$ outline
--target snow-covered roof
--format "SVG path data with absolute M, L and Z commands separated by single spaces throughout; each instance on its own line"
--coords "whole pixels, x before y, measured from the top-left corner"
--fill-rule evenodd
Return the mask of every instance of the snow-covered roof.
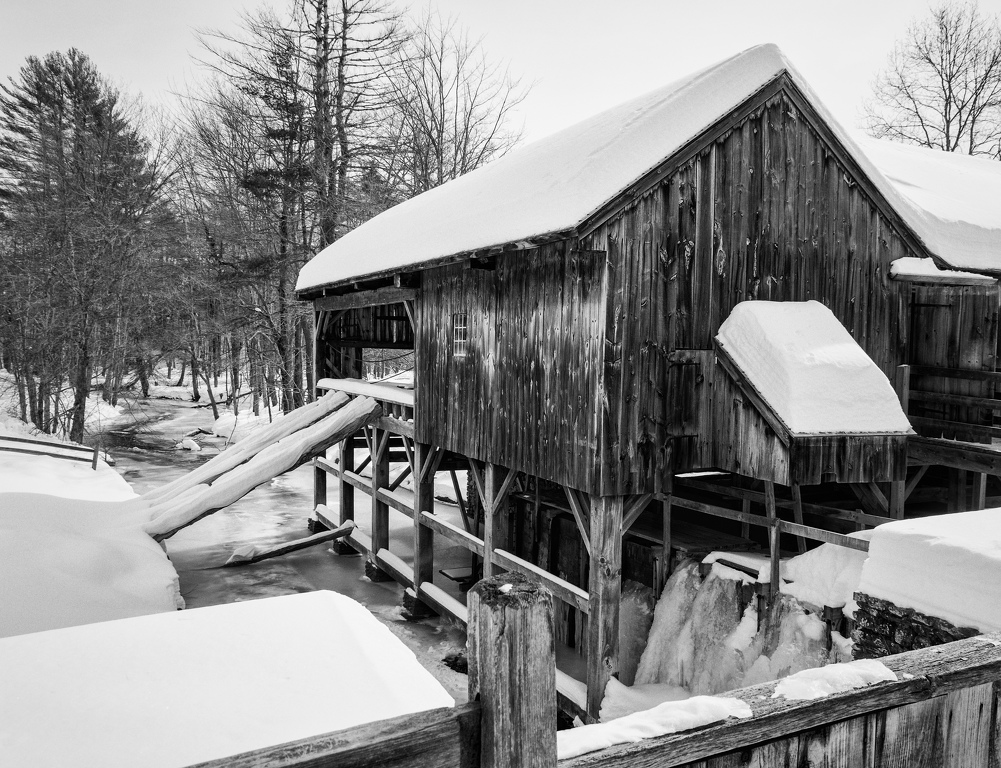
M 334 592 L 319 591 L 125 619 L 0 639 L 0 754 L 5 765 L 41 766 L 68 765 L 135 766 L 176 768 L 416 712 L 454 705 L 454 701 L 408 647 L 358 602 Z
M 910 432 L 910 424 L 889 381 L 827 307 L 817 301 L 797 302 L 746 301 L 738 303 L 720 329 L 716 340 L 746 379 L 793 435 L 849 433 L 870 434 L 905 434 Z
M 901 257 L 891 262 L 890 274 L 893 279 L 918 282 L 936 282 L 954 285 L 995 285 L 997 280 L 984 274 L 959 270 L 944 270 L 939 268 L 931 257 Z
M 986 263 L 996 250 L 993 236 L 974 228 L 956 226 L 922 201 L 914 202 L 883 174 L 829 112 L 776 45 L 759 45 L 516 150 L 474 171 L 387 210 L 328 246 L 302 268 L 297 282 L 298 292 L 391 272 L 445 258 L 573 230 L 777 77 L 785 72 L 892 207 L 931 250 L 952 265 L 972 267 L 968 262 Z
M 328 246 L 300 271 L 297 287 L 299 291 L 410 266 L 458 254 L 529 239 L 574 228 L 728 112 L 791 66 L 775 45 L 763 45 L 751 49 L 516 150 L 483 167 L 389 209 Z
M 921 216 L 915 228 L 931 251 L 952 267 L 959 269 L 1001 272 L 1001 161 L 862 137 L 857 140 L 867 156 L 900 193 L 920 211 Z

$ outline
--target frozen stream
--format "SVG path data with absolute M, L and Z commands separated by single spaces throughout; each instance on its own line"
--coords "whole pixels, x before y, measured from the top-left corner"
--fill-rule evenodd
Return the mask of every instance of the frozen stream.
M 322 545 L 250 565 L 232 568 L 220 568 L 236 547 L 247 544 L 275 544 L 308 536 L 306 522 L 312 507 L 312 469 L 307 465 L 262 485 L 239 502 L 184 529 L 166 541 L 168 554 L 179 574 L 182 593 L 188 609 L 326 588 L 349 596 L 366 606 L 415 652 L 419 658 L 458 702 L 466 700 L 466 677 L 447 668 L 440 659 L 465 649 L 465 634 L 456 627 L 435 618 L 409 623 L 399 616 L 403 590 L 394 582 L 374 583 L 365 577 L 362 557 L 335 555 L 328 546 Z M 117 469 L 139 494 L 186 473 L 222 450 L 226 439 L 201 434 L 194 437 L 204 450 L 195 452 L 173 448 L 184 436 L 198 428 L 211 430 L 212 410 L 176 400 L 145 400 L 132 403 L 135 423 L 118 422 L 99 437 L 117 461 Z M 409 530 L 410 519 L 394 515 L 394 526 L 404 540 Z M 337 654 L 337 649 L 324 647 L 324 638 L 316 638 L 316 652 Z M 359 495 L 359 508 L 367 497 Z

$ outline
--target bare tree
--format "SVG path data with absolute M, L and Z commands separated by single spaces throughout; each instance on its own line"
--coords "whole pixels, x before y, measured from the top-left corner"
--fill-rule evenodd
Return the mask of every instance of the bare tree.
M 392 115 L 384 122 L 388 126 L 385 174 L 389 185 L 407 197 L 421 193 L 468 172 L 505 153 L 521 139 L 521 129 L 513 124 L 514 112 L 529 90 L 501 64 L 489 60 L 478 40 L 471 40 L 468 34 L 454 19 L 445 19 L 428 13 L 415 27 L 401 51 L 392 81 L 394 97 Z
M 933 8 L 929 16 L 911 25 L 906 36 L 893 50 L 886 69 L 878 75 L 873 85 L 873 97 L 865 106 L 867 130 L 874 136 L 950 151 L 1001 158 L 1001 26 L 997 17 L 982 14 L 974 2 L 960 5 L 946 4 Z

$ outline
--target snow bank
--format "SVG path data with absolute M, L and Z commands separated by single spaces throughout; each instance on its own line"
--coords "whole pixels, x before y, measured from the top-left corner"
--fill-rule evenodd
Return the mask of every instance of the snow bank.
M 1001 208 L 996 201 L 1001 200 L 1001 165 L 996 160 L 902 144 L 889 141 L 858 137 L 857 141 L 868 158 L 889 181 L 897 193 L 921 210 L 921 220 L 917 222 L 919 233 L 933 251 L 949 264 L 959 269 L 1001 270 Z
M 886 523 L 874 529 L 867 560 L 863 566 L 858 591 L 934 616 L 945 619 L 960 627 L 974 627 L 984 632 L 1001 631 L 1001 509 L 989 509 Z
M 811 550 L 780 562 L 780 590 L 802 602 L 819 608 L 825 606 L 845 608 L 845 613 L 851 617 L 855 606 L 853 595 L 857 591 L 863 565 L 868 553 L 832 544 L 823 544 Z M 712 564 L 715 574 L 740 580 L 767 583 L 770 579 L 770 561 L 768 555 L 748 552 L 714 551 L 702 559 L 702 564 Z M 849 533 L 850 537 L 867 541 L 871 539 L 872 530 Z M 754 572 L 752 576 L 728 567 L 725 563 L 732 563 Z
M 0 451 L 0 501 L 8 493 L 35 493 L 40 491 L 47 495 L 88 500 L 120 501 L 137 497 L 131 487 L 116 471 L 103 461 L 99 461 L 95 471 L 89 461 L 70 460 L 55 457 Z
M 852 617 L 855 604 L 852 596 L 858 589 L 863 566 L 868 556 L 866 552 L 832 544 L 823 544 L 813 549 L 783 562 L 781 567 L 782 577 L 789 582 L 781 584 L 781 591 L 795 597 L 802 602 L 818 606 L 843 607 L 847 615 Z M 871 540 L 872 530 L 848 534 L 855 539 Z
M 594 724 L 557 732 L 557 759 L 564 759 L 621 744 L 689 730 L 725 720 L 730 717 L 747 718 L 753 715 L 748 703 L 732 698 L 700 696 L 683 701 L 667 702 L 652 709 L 632 714 L 607 723 Z
M 917 257 L 901 257 L 891 262 L 890 276 L 897 279 L 919 281 L 923 278 L 936 278 L 944 282 L 952 284 L 975 284 L 992 285 L 997 283 L 996 279 L 975 273 L 957 270 L 944 270 L 939 268 L 930 257 L 921 258 Z
M 896 681 L 896 675 L 882 663 L 876 660 L 866 659 L 846 663 L 834 664 L 819 668 L 803 670 L 778 681 L 772 698 L 784 698 L 792 700 L 809 700 L 821 698 L 837 693 L 860 688 L 882 681 Z
M 70 499 L 36 493 L 0 493 L 0 616 L 0 637 L 15 635 L 173 610 L 183 607 L 177 575 L 161 547 L 140 529 L 144 515 L 119 503 Z
M 455 704 L 452 699 L 402 642 L 356 601 L 332 592 L 313 592 L 90 625 L 0 641 L 0 738 L 4 762 L 14 765 L 184 766 L 396 716 Z M 326 652 L 316 653 L 316 642 L 322 642 Z
M 828 308 L 816 301 L 798 302 L 745 301 L 737 304 L 718 332 L 717 341 L 790 431 L 795 434 L 854 433 L 908 433 L 910 425 L 887 378 L 856 342 Z

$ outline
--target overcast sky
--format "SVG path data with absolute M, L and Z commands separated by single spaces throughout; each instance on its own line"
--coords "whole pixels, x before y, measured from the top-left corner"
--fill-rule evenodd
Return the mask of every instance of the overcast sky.
M 776 42 L 845 126 L 857 126 L 860 107 L 872 78 L 911 21 L 927 12 L 930 3 L 912 0 L 564 0 L 400 0 L 419 14 L 426 6 L 459 18 L 493 58 L 508 60 L 513 71 L 536 83 L 520 114 L 528 140 L 537 138 L 761 42 Z M 193 33 L 195 28 L 237 29 L 240 13 L 261 4 L 255 0 L 0 0 L 0 76 L 15 75 L 26 57 L 75 46 L 90 55 L 100 70 L 119 86 L 152 102 L 168 101 L 172 90 L 183 90 L 184 83 L 200 76 L 190 57 L 198 50 Z M 1001 0 L 980 0 L 982 11 L 1001 13 Z

